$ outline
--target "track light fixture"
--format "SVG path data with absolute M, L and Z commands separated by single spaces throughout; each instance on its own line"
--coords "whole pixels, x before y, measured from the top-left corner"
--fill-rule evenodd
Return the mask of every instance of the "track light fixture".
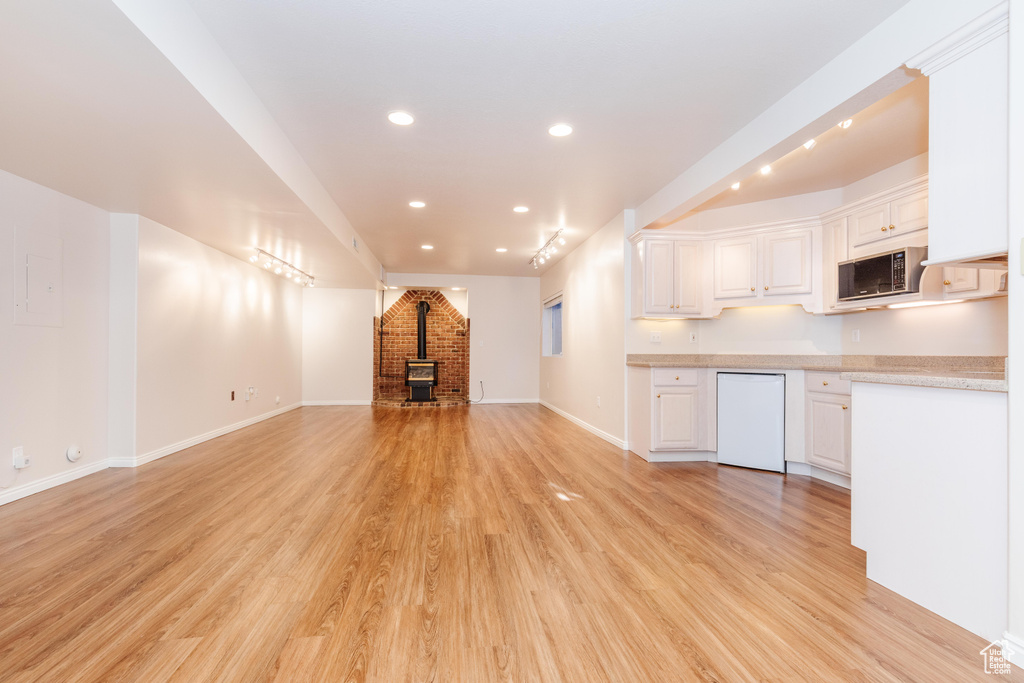
M 285 278 L 293 281 L 303 286 L 311 288 L 315 286 L 315 279 L 312 275 L 260 248 L 254 248 L 254 253 L 248 260 L 255 265 L 262 265 L 265 269 L 270 270 L 272 269 L 275 274 L 283 274 Z
M 565 241 L 562 235 L 565 229 L 559 229 L 535 254 L 533 258 L 528 262 L 536 269 L 538 264 L 542 264 L 551 259 L 552 254 L 558 253 L 556 244 L 560 245 L 564 245 Z

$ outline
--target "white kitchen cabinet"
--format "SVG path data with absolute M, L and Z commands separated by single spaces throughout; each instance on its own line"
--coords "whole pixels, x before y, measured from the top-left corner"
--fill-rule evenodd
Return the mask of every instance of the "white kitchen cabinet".
M 851 453 L 851 389 L 849 381 L 840 379 L 838 373 L 828 373 L 808 372 L 806 378 L 805 412 L 806 436 L 806 460 L 808 464 L 844 475 L 850 475 Z
M 757 235 L 730 239 L 716 240 L 714 244 L 714 299 L 757 298 Z
M 849 218 L 851 249 L 872 245 L 871 249 L 863 251 L 863 253 L 881 253 L 890 248 L 896 248 L 904 245 L 906 235 L 928 228 L 928 190 L 921 190 L 911 194 L 856 210 Z
M 699 241 L 685 240 L 669 240 L 647 239 L 638 244 L 637 248 L 643 250 L 643 301 L 642 312 L 643 316 L 669 317 L 701 314 L 701 245 Z
M 971 293 L 979 291 L 979 270 L 974 268 L 955 268 L 943 268 L 943 274 L 944 280 L 943 282 L 944 292 L 948 294 L 955 293 Z
M 947 267 L 942 269 L 944 298 L 948 300 L 973 299 L 1006 295 L 1006 271 L 965 267 Z
M 764 235 L 761 239 L 762 243 L 764 281 L 762 285 L 765 296 L 772 296 L 810 293 L 812 288 L 812 233 L 809 229 Z
M 761 235 L 719 240 L 714 242 L 714 299 L 756 299 L 766 296 L 809 294 L 812 290 L 812 251 L 813 233 L 810 228 L 767 233 Z
M 700 444 L 700 410 L 701 404 L 699 388 L 695 386 L 688 387 L 656 387 L 653 403 L 653 431 L 652 450 L 691 450 L 698 449 Z
M 708 461 L 709 430 L 714 426 L 713 413 L 709 403 L 708 370 L 704 368 L 661 368 L 629 367 L 628 372 L 630 450 L 648 461 Z

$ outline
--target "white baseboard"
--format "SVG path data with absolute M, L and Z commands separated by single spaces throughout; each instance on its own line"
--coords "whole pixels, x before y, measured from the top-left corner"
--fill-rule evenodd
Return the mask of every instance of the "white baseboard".
M 525 398 L 494 398 L 492 399 L 485 399 L 478 401 L 471 401 L 471 404 L 479 405 L 484 404 L 529 404 L 544 403 L 536 398 L 529 399 Z
M 676 451 L 664 452 L 648 451 L 648 457 L 643 459 L 653 463 L 673 463 L 696 462 L 716 462 L 717 453 L 705 451 Z
M 1024 667 L 1024 638 L 1016 636 L 1007 631 L 1003 634 L 1003 639 L 1007 641 L 1009 648 L 1013 651 L 1013 655 L 1007 658 L 1013 665 L 1020 667 Z
M 807 463 L 793 462 L 786 461 L 787 474 L 808 476 L 848 489 L 852 488 L 851 487 L 850 477 L 842 474 L 836 473 L 816 467 Z
M 305 400 L 300 404 L 303 406 L 371 406 L 371 400 L 360 400 Z
M 546 408 L 608 442 L 623 450 L 626 450 L 626 442 L 622 439 L 617 438 L 550 404 L 543 400 L 539 400 L 540 405 Z
M 84 465 L 18 486 L 0 490 L 0 505 L 2 505 L 83 477 L 108 468 L 108 460 L 104 459 L 97 462 Z
M 166 446 L 132 458 L 116 458 L 109 461 L 111 467 L 137 467 L 212 439 L 246 427 L 295 409 L 301 407 L 303 403 L 295 403 L 215 430 Z

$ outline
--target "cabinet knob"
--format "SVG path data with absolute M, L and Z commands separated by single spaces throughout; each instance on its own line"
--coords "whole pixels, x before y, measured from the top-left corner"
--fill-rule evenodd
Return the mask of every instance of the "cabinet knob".
M 755 287 L 751 287 L 750 290 L 750 291 L 754 292 L 752 291 L 755 291 Z
M 661 395 L 659 394 L 658 393 L 657 398 L 659 398 L 660 400 Z
M 892 224 L 891 223 L 888 227 L 888 230 L 892 231 L 895 230 L 895 226 Z
M 827 381 L 823 381 L 823 386 L 828 386 L 829 384 L 829 382 Z
M 888 230 L 888 228 L 884 226 L 881 227 L 881 228 L 881 232 L 882 231 L 884 232 Z
M 844 410 L 848 410 L 848 406 L 846 405 L 842 405 L 842 409 Z
M 944 280 L 943 283 L 946 287 L 947 286 L 951 285 L 951 281 L 947 279 L 948 280 Z
M 764 286 L 764 290 L 767 291 L 768 291 L 769 287 L 768 286 Z
M 675 379 L 676 380 L 678 381 L 679 380 L 679 376 L 676 376 Z

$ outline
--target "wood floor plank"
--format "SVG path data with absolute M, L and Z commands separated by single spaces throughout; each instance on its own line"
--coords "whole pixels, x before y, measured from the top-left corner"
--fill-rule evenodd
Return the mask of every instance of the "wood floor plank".
M 132 470 L 108 470 L 0 507 L 0 681 L 621 681 L 984 681 L 980 639 L 864 578 L 865 554 L 849 545 L 849 492 L 814 480 L 701 463 L 653 465 L 630 456 L 538 405 L 491 405 L 438 409 L 311 407 L 298 409 Z M 1019 669 L 1004 680 L 1024 681 Z

